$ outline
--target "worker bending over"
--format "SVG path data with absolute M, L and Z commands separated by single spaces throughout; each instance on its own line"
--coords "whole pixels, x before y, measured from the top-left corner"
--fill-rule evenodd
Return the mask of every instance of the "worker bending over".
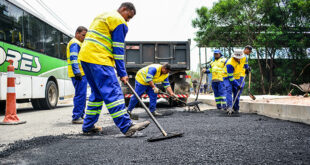
M 233 106 L 234 113 L 238 114 L 239 112 L 239 102 L 240 96 L 243 90 L 244 84 L 245 83 L 241 84 L 244 78 L 244 76 L 243 75 L 246 69 L 248 73 L 248 63 L 247 59 L 243 53 L 243 51 L 239 49 L 238 49 L 234 51 L 233 57 L 232 57 L 227 61 L 226 66 L 229 81 L 231 85 L 230 87 L 229 85 L 227 97 L 229 96 L 232 97 L 233 94 L 233 100 L 237 99 L 234 105 L 232 105 L 232 98 L 226 100 L 231 102 L 227 104 Z M 239 95 L 237 97 L 237 94 L 240 89 Z
M 85 111 L 86 100 L 87 90 L 87 80 L 85 76 L 84 77 L 84 72 L 80 62 L 79 56 L 79 52 L 83 41 L 87 32 L 87 28 L 83 27 L 84 26 L 79 26 L 76 31 L 75 36 L 75 38 L 71 39 L 67 46 L 67 53 L 68 71 L 68 75 L 71 79 L 75 89 L 75 95 L 73 100 L 74 104 L 72 119 L 72 123 L 75 124 L 83 124 L 83 120 Z
M 168 77 L 171 70 L 171 66 L 168 64 L 161 65 L 159 64 L 152 64 L 150 65 L 145 67 L 139 70 L 136 75 L 135 88 L 136 93 L 141 97 L 141 95 L 145 92 L 147 93 L 150 99 L 150 101 L 149 108 L 153 115 L 156 116 L 162 116 L 162 114 L 158 112 L 156 112 L 157 94 L 159 93 L 159 89 L 155 86 L 155 83 L 159 83 L 162 82 L 164 87 L 167 91 L 172 97 L 176 97 L 170 85 Z M 132 111 L 136 105 L 138 101 L 136 97 L 132 96 L 129 103 L 128 108 L 128 112 L 130 115 Z
M 109 12 L 104 12 L 96 17 L 91 24 L 80 52 L 80 60 L 92 92 L 89 98 L 88 106 L 86 111 L 86 115 L 83 126 L 83 132 L 86 133 L 97 132 L 102 130 L 102 128 L 93 125 L 97 122 L 104 102 L 117 127 L 119 128 L 121 132 L 127 136 L 132 136 L 137 131 L 139 131 L 147 127 L 150 123 L 148 120 L 140 123 L 134 124 L 131 120 L 126 110 L 123 94 L 115 72 L 114 66 L 115 67 L 118 75 L 123 83 L 127 84 L 128 78 L 124 63 L 124 42 L 127 31 L 128 31 L 127 22 L 136 15 L 136 11 L 134 6 L 131 2 L 126 2 L 121 4 L 121 5 L 117 11 Z

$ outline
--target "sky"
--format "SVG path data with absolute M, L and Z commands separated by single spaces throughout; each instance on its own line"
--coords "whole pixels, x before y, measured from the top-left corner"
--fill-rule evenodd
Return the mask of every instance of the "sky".
M 211 9 L 216 0 L 127 0 L 135 5 L 137 13 L 135 17 L 128 23 L 129 30 L 126 37 L 126 41 L 186 41 L 191 38 L 191 70 L 196 71 L 199 60 L 199 52 L 194 40 L 196 29 L 193 28 L 191 23 L 192 19 L 196 18 L 196 9 L 205 6 Z M 127 1 L 121 0 L 41 0 L 15 0 L 18 2 L 26 6 L 33 11 L 51 22 L 63 28 L 67 26 L 66 30 L 73 35 L 77 27 L 81 25 L 88 28 L 94 18 L 99 14 L 105 11 L 117 10 L 121 3 Z M 56 17 L 51 15 L 46 8 L 42 7 L 42 4 L 44 4 L 59 17 L 65 22 L 61 23 L 54 18 Z M 205 61 L 205 51 L 203 48 L 201 55 L 202 61 Z M 212 53 L 211 49 L 207 49 L 207 54 L 209 59 Z

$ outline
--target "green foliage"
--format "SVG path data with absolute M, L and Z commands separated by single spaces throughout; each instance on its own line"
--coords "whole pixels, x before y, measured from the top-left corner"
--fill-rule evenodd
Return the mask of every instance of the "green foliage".
M 246 45 L 253 45 L 256 54 L 251 56 L 252 59 L 255 59 L 252 65 L 256 80 L 253 85 L 256 90 L 260 93 L 269 93 L 271 94 L 282 93 L 291 89 L 289 82 L 295 82 L 301 68 L 308 64 L 300 61 L 308 61 L 306 50 L 310 45 L 310 0 L 220 0 L 210 9 L 203 7 L 196 10 L 197 16 L 191 23 L 197 30 L 195 41 L 198 43 L 198 46 L 219 48 L 225 52 L 225 56 L 230 56 L 235 47 L 243 47 Z M 285 62 L 278 62 L 283 58 Z

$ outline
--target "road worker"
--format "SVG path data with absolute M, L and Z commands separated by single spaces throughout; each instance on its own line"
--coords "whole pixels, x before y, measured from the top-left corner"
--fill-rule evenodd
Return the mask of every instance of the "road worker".
M 72 119 L 72 123 L 75 124 L 83 124 L 83 120 L 85 111 L 86 100 L 87 90 L 87 80 L 84 74 L 84 72 L 81 65 L 79 57 L 79 52 L 83 41 L 87 32 L 87 28 L 83 27 L 84 26 L 79 26 L 76 31 L 75 36 L 73 39 L 71 39 L 67 46 L 67 52 L 68 72 L 68 76 L 72 78 L 71 79 L 75 89 L 75 95 L 73 101 L 74 101 L 74 105 Z
M 147 93 L 150 99 L 150 101 L 149 108 L 153 115 L 156 116 L 162 116 L 162 114 L 158 112 L 156 112 L 157 94 L 159 93 L 159 89 L 155 86 L 155 83 L 159 83 L 162 82 L 163 86 L 172 97 L 176 97 L 170 85 L 168 77 L 171 70 L 171 66 L 168 64 L 161 65 L 159 64 L 151 64 L 139 70 L 136 75 L 135 89 L 136 93 L 140 96 L 145 92 Z M 129 103 L 128 108 L 128 112 L 131 116 L 131 113 L 134 108 L 138 102 L 137 98 L 134 96 L 132 96 Z
M 233 100 L 232 99 L 232 98 L 226 99 L 231 103 L 228 103 L 229 106 L 234 106 L 232 107 L 234 111 L 233 113 L 238 114 L 239 112 L 239 102 L 240 96 L 242 92 L 244 86 L 244 82 L 243 84 L 241 84 L 244 78 L 243 74 L 246 72 L 243 70 L 248 70 L 247 59 L 243 53 L 243 51 L 239 49 L 238 49 L 234 51 L 233 57 L 232 57 L 227 61 L 226 66 L 228 77 L 229 81 L 231 85 L 229 87 L 227 93 L 228 91 L 227 98 L 228 96 L 232 97 L 233 94 L 233 98 L 233 99 L 237 98 L 237 99 L 234 105 L 232 105 Z M 240 89 L 239 95 L 237 97 L 237 94 Z
M 250 57 L 247 57 L 251 54 L 252 50 L 252 47 L 249 45 L 248 45 L 244 48 L 243 53 L 244 53 L 246 58 L 247 58 L 246 63 L 244 67 L 244 71 L 242 75 L 242 77 L 244 77 L 246 73 L 247 76 L 249 73 L 250 71 L 251 73 L 251 68 L 248 64 L 248 58 Z M 246 68 L 248 69 L 245 69 Z
M 207 74 L 211 73 L 212 75 L 212 88 L 214 92 L 214 95 L 216 103 L 217 109 L 225 109 L 225 111 L 227 107 L 226 104 L 226 88 L 223 77 L 227 77 L 227 75 L 225 69 L 225 65 L 227 60 L 222 54 L 220 50 L 214 50 L 214 58 L 207 69 L 203 69 L 203 72 L 206 72 Z
M 126 110 L 123 94 L 115 72 L 115 68 L 118 75 L 123 83 L 126 84 L 128 80 L 128 76 L 125 68 L 124 59 L 124 43 L 126 34 L 128 30 L 127 22 L 135 16 L 136 12 L 134 5 L 129 2 L 123 2 L 117 11 L 105 12 L 96 17 L 91 24 L 80 52 L 80 60 L 92 92 L 90 96 L 82 129 L 84 133 L 101 132 L 103 128 L 94 125 L 98 120 L 103 104 L 104 103 L 116 125 L 125 136 L 131 136 L 135 134 L 135 132 L 139 131 L 147 127 L 151 123 L 147 121 L 134 124 L 131 120 Z

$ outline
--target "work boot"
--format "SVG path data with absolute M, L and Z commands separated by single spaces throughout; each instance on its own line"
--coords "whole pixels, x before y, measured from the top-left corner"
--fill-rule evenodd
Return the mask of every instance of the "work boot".
M 138 120 L 139 118 L 139 116 L 135 114 L 132 114 L 132 112 L 127 110 L 128 115 L 129 113 L 130 119 L 134 120 Z
M 103 130 L 103 128 L 98 126 L 94 126 L 88 131 L 83 131 L 83 134 L 88 134 L 86 135 L 92 134 L 101 133 Z
M 83 124 L 83 119 L 82 118 L 78 118 L 80 119 L 72 120 L 72 124 Z
M 130 137 L 134 135 L 136 133 L 134 132 L 140 131 L 146 128 L 150 123 L 149 121 L 146 121 L 138 123 L 135 124 L 133 123 L 125 134 L 125 136 Z
M 156 117 L 163 116 L 163 114 L 155 111 L 151 113 L 154 115 L 152 116 L 158 116 Z

